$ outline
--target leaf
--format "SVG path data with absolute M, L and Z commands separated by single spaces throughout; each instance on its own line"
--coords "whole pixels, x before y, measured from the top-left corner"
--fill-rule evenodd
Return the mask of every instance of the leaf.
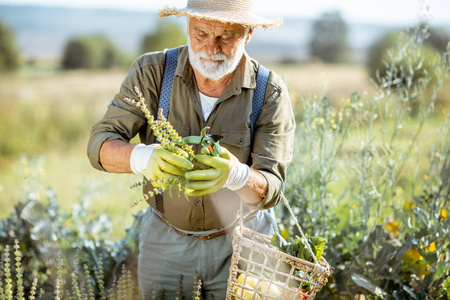
M 394 291 L 393 294 L 395 300 L 407 300 L 409 299 L 405 296 L 403 291 Z
M 279 250 L 281 251 L 285 251 L 287 246 L 287 242 L 286 241 L 282 236 L 276 233 L 274 233 L 271 240 L 271 244 Z
M 399 209 L 398 208 L 395 212 L 395 217 L 396 215 L 397 220 L 399 220 L 409 234 L 412 234 L 416 232 L 420 231 L 420 229 L 413 227 L 411 223 L 411 216 L 410 216 L 407 214 L 406 214 Z
M 325 249 L 327 248 L 326 244 L 327 240 L 325 238 L 321 237 L 313 237 L 308 240 L 310 244 L 315 250 L 312 251 L 315 253 L 317 260 L 320 260 L 323 254 Z
M 387 295 L 387 293 L 385 292 L 379 287 L 374 284 L 368 279 L 362 275 L 356 273 L 352 273 L 351 277 L 357 286 L 361 287 L 369 291 L 373 294 L 380 297 L 382 299 L 386 299 Z
M 412 299 L 417 300 L 417 297 L 415 293 L 408 287 L 404 285 L 403 286 L 403 290 L 407 292 L 407 293 Z
M 448 269 L 448 262 L 444 261 L 440 261 L 437 266 L 436 271 L 433 276 L 433 281 L 437 281 L 441 278 L 445 276 L 446 272 Z M 446 279 L 450 281 L 449 277 Z
M 424 224 L 428 229 L 430 225 L 429 218 L 428 214 L 422 209 L 418 207 L 414 207 L 413 210 L 414 213 L 423 224 Z

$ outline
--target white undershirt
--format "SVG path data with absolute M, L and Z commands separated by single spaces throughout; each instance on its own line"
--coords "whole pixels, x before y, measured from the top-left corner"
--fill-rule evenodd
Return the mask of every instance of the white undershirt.
M 201 102 L 202 111 L 204 118 L 205 122 L 207 120 L 215 104 L 219 98 L 211 97 L 205 95 L 200 92 L 199 93 L 199 94 Z

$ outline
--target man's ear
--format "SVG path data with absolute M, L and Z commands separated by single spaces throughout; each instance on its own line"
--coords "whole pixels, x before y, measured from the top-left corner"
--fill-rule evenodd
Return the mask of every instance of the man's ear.
M 248 43 L 251 39 L 253 32 L 253 27 L 250 27 L 245 41 L 245 44 L 249 44 Z

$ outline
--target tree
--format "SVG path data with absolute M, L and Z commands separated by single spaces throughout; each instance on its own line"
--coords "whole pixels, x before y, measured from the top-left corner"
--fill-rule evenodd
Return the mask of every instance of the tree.
M 12 71 L 18 68 L 19 64 L 19 53 L 17 49 L 15 44 L 15 40 L 13 32 L 6 27 L 0 22 L 0 71 Z
M 141 47 L 141 53 L 143 53 L 162 50 L 166 48 L 171 48 L 186 44 L 186 32 L 178 24 L 168 20 L 160 20 L 157 27 L 153 33 L 145 35 L 142 40 Z
M 345 22 L 338 11 L 328 12 L 321 15 L 313 24 L 312 35 L 310 43 L 310 53 L 312 57 L 316 57 L 326 62 L 338 62 L 345 59 L 345 55 L 348 49 L 347 32 L 347 26 Z
M 94 35 L 85 37 L 76 38 L 69 40 L 65 48 L 63 56 L 62 65 L 62 69 L 105 69 L 120 65 L 122 59 L 121 55 L 113 44 L 106 37 Z

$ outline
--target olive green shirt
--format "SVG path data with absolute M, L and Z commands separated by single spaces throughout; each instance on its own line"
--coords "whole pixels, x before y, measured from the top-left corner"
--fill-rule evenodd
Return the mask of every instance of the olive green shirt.
M 259 172 L 267 179 L 268 187 L 266 197 L 255 207 L 262 209 L 275 206 L 280 200 L 280 194 L 283 190 L 287 167 L 292 158 L 293 142 L 295 122 L 288 90 L 278 75 L 270 73 L 263 107 L 255 125 L 253 144 L 251 139 L 250 122 L 253 94 L 256 84 L 255 80 L 258 64 L 245 53 L 243 58 L 235 71 L 231 81 L 214 106 L 208 119 L 204 120 L 199 94 L 193 70 L 188 59 L 188 50 L 186 46 L 179 48 L 178 61 L 173 83 L 168 120 L 182 137 L 192 135 L 199 135 L 202 128 L 210 126 L 209 133 L 223 136 L 219 144 L 232 152 L 242 163 L 246 163 L 251 155 L 251 167 Z M 137 99 L 134 86 L 141 91 L 152 114 L 156 116 L 165 60 L 165 51 L 144 54 L 134 62 L 121 86 L 120 91 L 111 102 L 103 119 L 93 126 L 88 145 L 88 156 L 94 168 L 104 170 L 99 159 L 99 150 L 104 142 L 117 139 L 128 142 L 138 133 L 142 143 L 149 144 L 154 143 L 155 139 L 144 115 L 137 107 L 124 101 L 125 97 Z M 235 220 L 240 206 L 240 198 L 235 192 L 224 188 L 212 194 L 198 197 L 190 197 L 189 202 L 182 194 L 179 198 L 175 193 L 163 192 L 163 206 L 158 209 L 165 219 L 174 226 L 184 230 L 201 231 L 223 228 Z M 155 198 L 150 198 L 148 202 L 155 208 Z M 197 154 L 201 146 L 194 145 L 194 150 Z M 144 193 L 152 188 L 144 187 Z

